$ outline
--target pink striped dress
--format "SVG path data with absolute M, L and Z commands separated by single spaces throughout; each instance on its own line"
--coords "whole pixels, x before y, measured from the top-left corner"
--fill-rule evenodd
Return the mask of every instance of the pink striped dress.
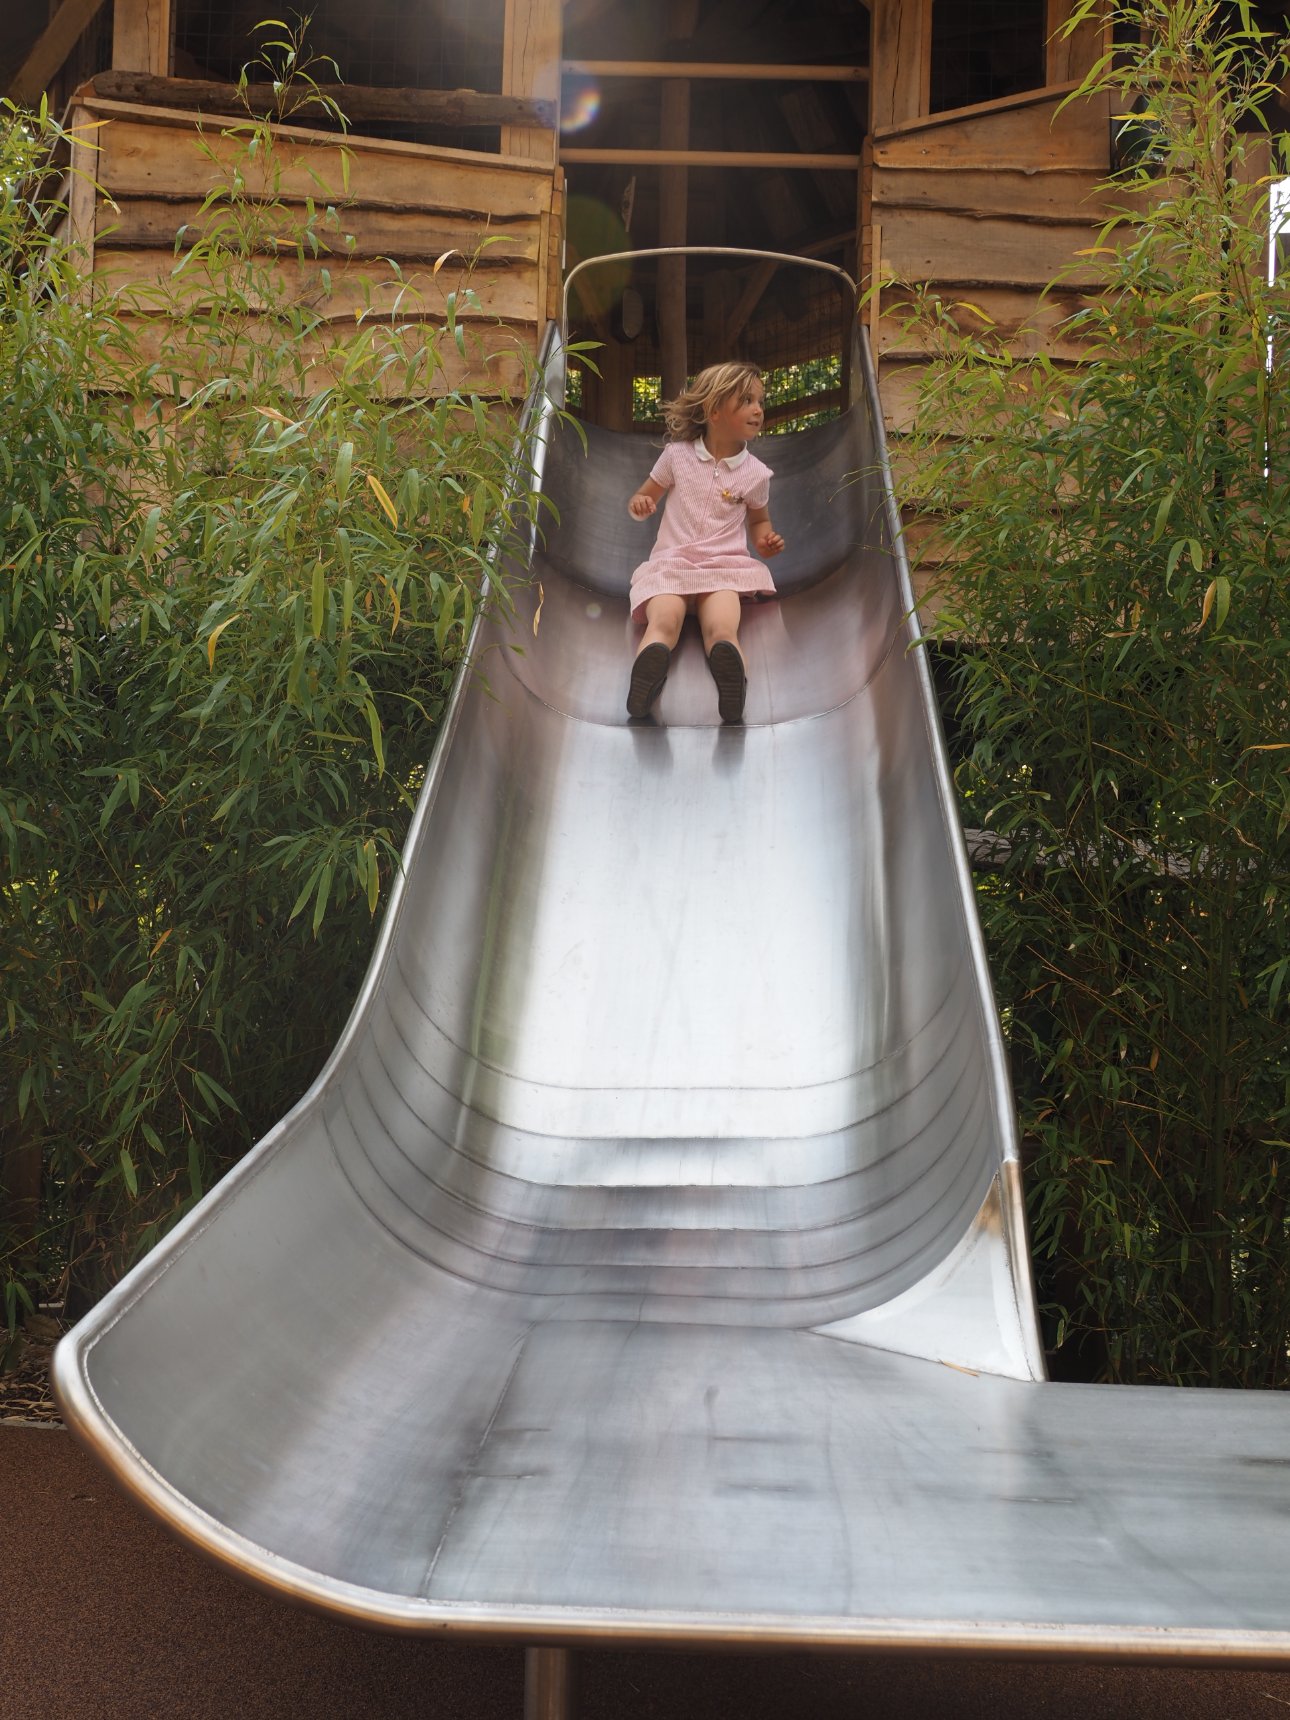
M 634 622 L 643 622 L 648 599 L 663 593 L 691 596 L 719 590 L 734 590 L 746 597 L 775 594 L 774 583 L 765 564 L 753 557 L 747 544 L 746 510 L 767 506 L 772 470 L 745 448 L 731 457 L 715 461 L 702 440 L 667 443 L 649 476 L 668 491 L 657 539 L 649 559 L 635 568 L 630 587 L 631 616 Z

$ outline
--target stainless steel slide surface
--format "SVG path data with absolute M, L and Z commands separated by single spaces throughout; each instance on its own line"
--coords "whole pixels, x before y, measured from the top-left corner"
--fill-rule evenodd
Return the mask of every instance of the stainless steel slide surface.
M 193 1540 L 261 1583 L 366 1622 L 535 1640 L 706 1641 L 1270 1661 L 1290 1657 L 1290 1437 L 1286 1400 L 1272 1395 L 1076 1387 L 1042 1382 L 1006 1073 L 972 899 L 871 405 L 863 401 L 838 422 L 766 444 L 776 523 L 790 546 L 774 567 L 781 599 L 745 611 L 750 690 L 745 726 L 721 726 L 698 638 L 687 632 L 653 722 L 626 722 L 627 581 L 650 539 L 624 505 L 654 458 L 647 441 L 546 427 L 544 484 L 560 515 L 523 575 L 515 616 L 481 623 L 418 809 L 402 877 L 353 1020 L 307 1098 L 59 1348 L 55 1380 L 70 1423 L 137 1496 Z

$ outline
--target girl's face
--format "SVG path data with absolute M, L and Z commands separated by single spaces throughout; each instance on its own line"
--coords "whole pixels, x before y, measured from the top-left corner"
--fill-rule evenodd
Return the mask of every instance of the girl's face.
M 760 379 L 753 379 L 742 392 L 728 396 L 709 410 L 707 423 L 718 439 L 746 442 L 755 438 L 762 430 L 764 419 L 764 388 Z

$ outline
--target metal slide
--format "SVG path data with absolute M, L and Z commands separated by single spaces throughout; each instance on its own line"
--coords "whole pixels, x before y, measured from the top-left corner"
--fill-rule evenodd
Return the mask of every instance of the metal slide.
M 482 622 L 437 749 L 378 948 L 353 1016 L 325 1072 L 297 1109 L 59 1346 L 55 1383 L 69 1422 L 126 1487 L 183 1534 L 261 1584 L 363 1622 L 537 1642 L 706 1642 L 1270 1662 L 1290 1658 L 1290 1405 L 1283 1396 L 1042 1383 L 1008 1084 L 960 835 L 885 472 L 872 380 L 861 353 L 862 398 L 840 421 L 768 443 L 782 600 L 745 611 L 750 688 L 745 726 L 724 728 L 691 622 L 652 723 L 626 723 L 627 581 L 650 538 L 624 507 L 653 457 L 641 439 L 542 427 L 546 489 L 560 510 L 512 619 Z

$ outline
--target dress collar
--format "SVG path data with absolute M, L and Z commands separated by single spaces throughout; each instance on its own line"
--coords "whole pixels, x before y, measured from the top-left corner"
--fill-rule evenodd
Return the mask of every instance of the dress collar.
M 707 463 L 724 464 L 731 468 L 735 468 L 745 461 L 750 453 L 746 445 L 736 453 L 717 462 L 701 437 L 693 445 L 700 460 Z

